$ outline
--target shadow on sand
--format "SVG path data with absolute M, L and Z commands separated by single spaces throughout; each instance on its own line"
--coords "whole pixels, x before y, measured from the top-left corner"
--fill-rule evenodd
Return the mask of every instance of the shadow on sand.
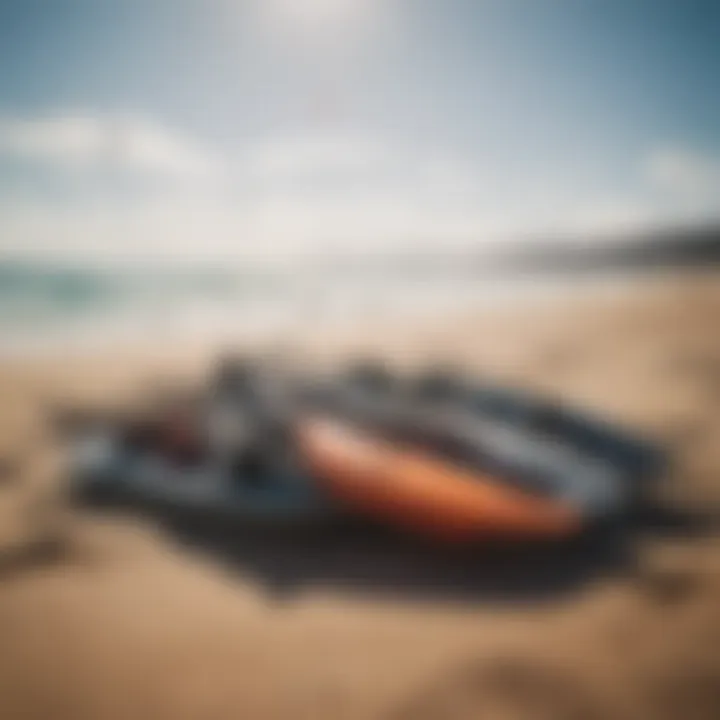
M 152 513 L 152 517 L 182 545 L 218 561 L 233 573 L 252 578 L 274 599 L 288 599 L 307 590 L 339 589 L 359 594 L 411 600 L 445 600 L 467 603 L 497 602 L 512 603 L 536 603 L 551 600 L 581 590 L 585 585 L 599 578 L 632 574 L 636 567 L 638 537 L 701 534 L 703 529 L 696 519 L 673 511 L 647 510 L 619 524 L 591 529 L 574 539 L 558 542 L 510 543 L 486 542 L 464 547 L 445 547 L 352 519 L 330 526 L 294 528 L 284 527 L 242 527 L 215 519 Z M 122 511 L 147 516 L 147 510 L 124 504 Z M 118 506 L 104 504 L 101 509 L 117 513 Z

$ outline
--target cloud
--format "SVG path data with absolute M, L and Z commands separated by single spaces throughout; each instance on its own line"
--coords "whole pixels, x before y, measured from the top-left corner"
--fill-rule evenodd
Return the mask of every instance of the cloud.
M 585 191 L 557 173 L 550 175 L 538 167 L 502 174 L 505 168 L 438 148 L 417 148 L 372 135 L 305 135 L 247 138 L 234 146 L 228 145 L 221 161 L 206 143 L 143 116 L 103 116 L 87 113 L 21 120 L 0 118 L 0 155 L 89 172 L 108 167 L 120 169 L 134 176 L 161 178 L 147 193 L 145 183 L 137 183 L 137 192 L 123 194 L 124 185 L 111 183 L 95 194 L 92 183 L 77 183 L 64 194 L 62 203 L 31 191 L 7 193 L 0 200 L 4 249 L 27 253 L 104 258 L 116 256 L 250 259 L 259 256 L 281 260 L 314 253 L 375 252 L 398 249 L 461 251 L 513 239 L 565 237 L 570 243 L 611 238 L 669 225 L 719 219 L 720 159 L 688 147 L 657 144 L 633 166 L 628 162 L 623 187 L 609 185 L 603 190 Z
M 244 158 L 247 170 L 254 176 L 271 180 L 306 179 L 323 175 L 343 175 L 363 173 L 377 169 L 382 164 L 383 154 L 382 145 L 373 140 L 363 137 L 354 137 L 303 136 L 284 138 L 269 138 L 252 141 L 245 145 Z
M 646 174 L 649 181 L 660 190 L 670 194 L 677 198 L 690 199 L 699 202 L 713 201 L 715 205 L 720 197 L 720 159 L 697 151 L 691 148 L 679 146 L 664 146 L 656 148 L 650 155 L 646 164 Z
M 127 122 L 116 122 L 110 129 L 112 151 L 118 154 L 120 162 L 143 171 L 179 176 L 209 176 L 221 171 L 221 161 L 215 154 L 195 140 L 178 132 L 151 121 L 137 118 Z
M 73 170 L 113 169 L 152 175 L 181 178 L 209 176 L 220 171 L 221 163 L 211 151 L 193 138 L 150 119 L 139 115 L 102 115 L 67 113 L 38 118 L 0 117 L 0 156 Z
M 84 165 L 93 162 L 103 147 L 103 129 L 95 118 L 83 116 L 59 116 L 45 119 L 34 119 L 0 118 L 0 152 L 4 155 L 29 160 L 76 165 Z
M 720 157 L 690 145 L 657 143 L 637 161 L 636 166 L 627 168 L 625 188 L 608 187 L 606 192 L 584 195 L 574 193 L 571 187 L 561 188 L 561 195 L 547 203 L 547 212 L 526 213 L 523 232 L 561 236 L 572 242 L 623 241 L 632 233 L 649 232 L 663 228 L 689 226 L 720 222 Z
M 132 254 L 243 256 L 259 252 L 280 257 L 309 252 L 363 248 L 376 250 L 422 237 L 441 236 L 449 243 L 458 234 L 469 237 L 476 224 L 457 203 L 474 186 L 467 167 L 457 159 L 428 151 L 419 153 L 368 135 L 304 135 L 251 138 L 227 149 L 222 167 L 222 184 L 210 181 L 217 166 L 195 148 L 202 146 L 145 119 L 122 124 L 122 142 L 117 141 L 118 124 L 86 114 L 49 121 L 5 122 L 6 133 L 0 151 L 22 158 L 71 167 L 93 168 L 111 163 L 145 173 L 200 178 L 190 185 L 171 183 L 164 192 L 134 193 L 131 202 L 114 194 L 113 185 L 89 199 L 85 183 L 72 189 L 72 201 L 60 206 L 39 196 L 6 197 L 0 211 L 8 242 L 26 252 L 103 255 Z

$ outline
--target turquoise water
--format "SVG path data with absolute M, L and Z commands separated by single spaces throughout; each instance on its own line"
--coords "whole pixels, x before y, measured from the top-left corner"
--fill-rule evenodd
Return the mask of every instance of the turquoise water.
M 41 263 L 0 261 L 0 353 L 57 347 L 70 348 L 114 342 L 136 342 L 202 338 L 235 339 L 258 333 L 279 338 L 286 332 L 301 330 L 305 326 L 346 325 L 360 318 L 388 319 L 395 315 L 426 314 L 520 300 L 559 289 L 587 285 L 587 278 L 559 281 L 535 276 L 502 276 L 470 267 L 411 267 L 374 265 L 369 267 L 322 268 L 306 266 L 288 269 L 273 269 L 173 267 L 137 268 L 65 266 Z
M 229 323 L 233 312 L 242 311 L 237 324 L 242 326 L 242 316 L 261 306 L 269 307 L 282 296 L 284 283 L 277 275 L 206 269 L 119 269 L 60 266 L 38 263 L 0 262 L 0 331 L 3 350 L 42 345 L 87 343 L 123 337 L 140 340 L 173 332 L 189 332 L 192 325 L 207 326 L 225 316 Z

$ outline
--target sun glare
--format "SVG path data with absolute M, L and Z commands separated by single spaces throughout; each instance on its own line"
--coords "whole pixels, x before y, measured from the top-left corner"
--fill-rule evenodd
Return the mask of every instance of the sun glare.
M 270 30 L 314 42 L 324 42 L 338 39 L 338 35 L 344 36 L 362 29 L 377 13 L 381 0 L 258 0 L 263 21 Z

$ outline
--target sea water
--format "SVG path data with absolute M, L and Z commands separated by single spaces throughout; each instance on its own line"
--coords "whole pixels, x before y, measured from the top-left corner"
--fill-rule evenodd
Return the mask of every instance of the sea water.
M 391 320 L 395 317 L 427 316 L 535 299 L 588 286 L 588 277 L 562 279 L 487 271 L 460 260 L 451 265 L 426 263 L 423 267 L 385 266 L 382 261 L 362 267 L 352 266 L 318 267 L 311 264 L 277 268 L 248 268 L 240 264 L 211 267 L 84 265 L 0 260 L 0 353 L 5 355 L 58 349 L 69 351 L 127 343 L 156 343 L 199 340 L 238 341 L 248 337 L 278 339 L 307 327 L 345 327 L 356 321 Z

